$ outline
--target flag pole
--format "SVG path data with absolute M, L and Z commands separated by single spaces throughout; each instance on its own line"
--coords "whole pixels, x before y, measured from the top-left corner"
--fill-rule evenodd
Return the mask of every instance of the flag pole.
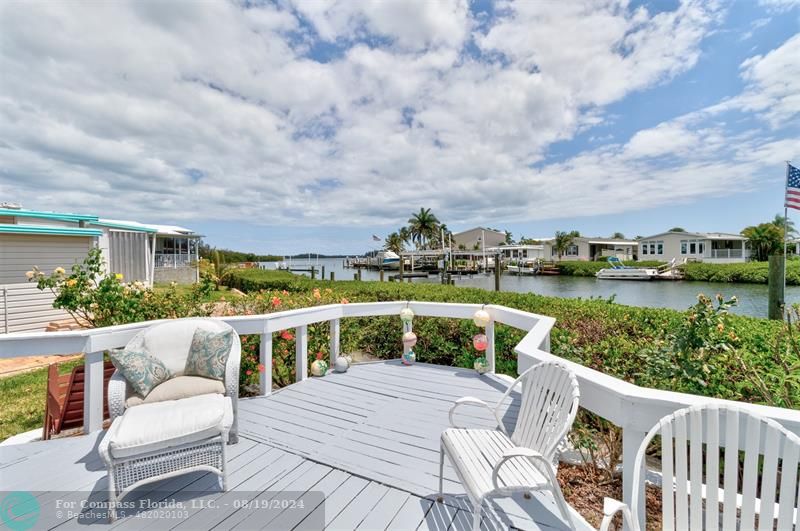
M 787 254 L 788 246 L 788 204 L 785 197 L 784 206 L 784 232 L 783 236 L 784 240 L 784 257 L 783 280 L 783 286 L 784 300 L 785 302 L 786 284 L 786 279 L 788 263 L 788 252 Z M 790 161 L 786 160 L 786 186 L 785 190 L 788 190 L 790 167 Z

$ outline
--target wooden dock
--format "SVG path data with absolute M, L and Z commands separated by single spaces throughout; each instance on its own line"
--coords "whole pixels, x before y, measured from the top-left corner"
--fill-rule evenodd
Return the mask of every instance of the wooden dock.
M 177 518 L 148 518 L 144 508 L 118 510 L 120 518 L 111 526 L 85 509 L 70 517 L 57 515 L 55 500 L 104 502 L 107 498 L 107 475 L 96 449 L 103 432 L 79 437 L 0 447 L 0 491 L 31 491 L 42 505 L 36 529 L 73 529 L 87 525 L 125 529 L 236 529 L 425 530 L 470 530 L 472 517 L 470 505 L 452 467 L 446 462 L 444 503 L 437 503 L 440 432 L 448 425 L 448 412 L 454 400 L 468 394 L 496 404 L 509 384 L 506 378 L 488 374 L 480 376 L 471 370 L 422 364 L 406 367 L 395 361 L 354 365 L 347 373 L 303 380 L 264 397 L 239 400 L 240 443 L 227 447 L 229 463 L 229 492 L 222 492 L 217 477 L 207 473 L 191 473 L 141 487 L 123 500 L 147 506 L 177 500 L 186 505 L 186 513 Z M 549 495 L 535 492 L 531 497 L 498 498 L 491 506 L 485 503 L 482 530 L 520 529 L 527 530 L 566 529 Z M 307 501 L 302 509 L 279 505 L 271 509 L 242 507 L 241 501 L 285 498 Z M 458 421 L 479 427 L 494 427 L 489 414 L 478 408 L 465 408 Z M 502 419 L 509 428 L 515 423 L 519 397 L 513 395 Z M 580 531 L 591 529 L 576 512 L 573 521 Z

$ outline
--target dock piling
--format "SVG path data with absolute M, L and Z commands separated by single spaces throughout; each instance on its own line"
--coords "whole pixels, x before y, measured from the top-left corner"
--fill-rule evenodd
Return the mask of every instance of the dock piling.
M 316 270 L 314 266 L 312 266 L 310 270 L 311 279 L 314 280 L 315 280 L 316 274 Z
M 360 281 L 362 280 L 362 270 L 360 269 L 358 269 L 357 274 L 357 280 Z
M 500 260 L 501 260 L 501 256 L 499 253 L 495 255 L 494 281 L 495 287 L 495 291 L 499 292 L 500 290 L 501 269 L 501 265 Z
M 384 270 L 381 268 L 379 271 L 379 281 L 382 282 L 384 281 Z
M 336 272 L 332 271 L 330 273 L 330 280 L 333 281 L 335 280 L 335 273 Z
M 773 255 L 768 257 L 768 318 L 775 320 L 782 320 L 785 301 L 784 284 L 784 270 L 785 264 L 783 255 Z

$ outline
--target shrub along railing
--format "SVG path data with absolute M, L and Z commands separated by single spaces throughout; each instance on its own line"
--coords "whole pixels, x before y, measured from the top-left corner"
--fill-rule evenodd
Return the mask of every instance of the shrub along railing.
M 410 307 L 417 316 L 464 319 L 470 319 L 477 309 L 484 308 L 493 318 L 486 328 L 488 347 L 485 353 L 489 370 L 493 372 L 495 367 L 494 324 L 498 323 L 527 332 L 514 349 L 517 356 L 517 369 L 520 373 L 539 361 L 559 360 L 575 372 L 580 384 L 582 407 L 623 429 L 623 463 L 633 463 L 637 451 L 647 432 L 662 417 L 678 409 L 691 405 L 713 402 L 736 405 L 775 420 L 800 436 L 800 413 L 792 410 L 716 399 L 641 387 L 550 354 L 550 332 L 555 322 L 554 318 L 496 305 L 399 301 L 369 303 L 334 304 L 259 315 L 234 316 L 217 318 L 231 325 L 240 335 L 257 334 L 261 336 L 259 356 L 260 362 L 268 369 L 260 373 L 260 391 L 263 396 L 272 391 L 272 333 L 289 329 L 295 329 L 296 381 L 308 378 L 308 325 L 329 322 L 331 366 L 340 351 L 340 319 L 398 315 L 403 308 Z M 26 333 L 0 335 L 0 359 L 35 355 L 85 353 L 86 377 L 86 394 L 84 402 L 84 424 L 86 433 L 102 429 L 103 355 L 106 350 L 123 347 L 140 330 L 160 321 L 151 321 L 132 324 L 68 332 Z M 632 467 L 623 467 L 623 498 L 629 504 L 634 489 Z M 645 486 L 638 484 L 641 496 Z

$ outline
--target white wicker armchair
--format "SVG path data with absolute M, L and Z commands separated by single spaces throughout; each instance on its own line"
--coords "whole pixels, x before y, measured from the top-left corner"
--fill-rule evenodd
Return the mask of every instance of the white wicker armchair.
M 199 328 L 213 332 L 218 332 L 232 328 L 226 323 L 212 319 L 194 318 L 168 321 L 154 325 L 140 332 L 127 344 L 125 348 L 144 348 L 147 352 L 161 360 L 171 372 L 177 375 L 182 375 L 194 333 Z M 241 357 L 241 346 L 238 334 L 233 330 L 234 336 L 230 354 L 227 361 L 224 379 L 225 396 L 231 397 L 233 413 L 233 424 L 230 431 L 228 444 L 238 443 L 238 410 L 237 405 L 239 390 L 239 377 Z M 108 386 L 108 404 L 111 421 L 125 412 L 127 399 L 136 394 L 119 371 L 114 371 Z

